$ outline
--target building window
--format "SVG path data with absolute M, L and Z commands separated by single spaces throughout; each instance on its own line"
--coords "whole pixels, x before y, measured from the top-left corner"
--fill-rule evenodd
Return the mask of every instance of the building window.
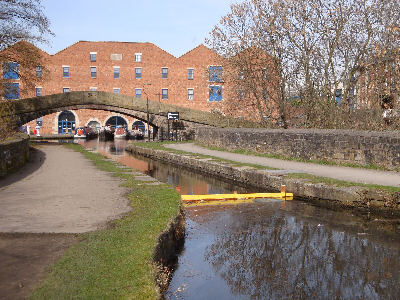
M 142 60 L 142 53 L 135 53 L 135 62 L 141 62 Z
M 168 89 L 162 89 L 162 100 L 168 100 Z
M 70 92 L 70 88 L 66 87 L 64 88 L 63 89 L 63 93 L 69 93 Z
M 188 100 L 193 100 L 194 98 L 194 89 L 190 88 L 188 90 Z
M 97 91 L 97 87 L 90 87 L 89 90 L 92 91 Z
M 5 83 L 3 84 L 4 92 L 4 98 L 8 100 L 12 100 L 19 99 L 19 83 Z
M 90 52 L 90 61 L 92 62 L 96 62 L 97 58 L 97 52 Z
M 114 78 L 117 79 L 119 78 L 120 74 L 120 68 L 118 67 L 113 67 L 114 71 Z
M 36 87 L 36 96 L 38 97 L 43 96 L 42 91 L 42 87 Z
M 16 62 L 6 62 L 4 63 L 3 64 L 3 78 L 6 79 L 19 79 L 19 64 Z
M 220 86 L 209 86 L 209 101 L 217 102 L 222 100 L 222 87 Z
M 141 98 L 142 96 L 142 89 L 138 88 L 136 89 L 135 90 L 135 94 L 136 98 Z
M 237 94 L 238 94 L 238 100 L 244 100 L 244 91 L 243 90 L 239 90 Z
M 162 78 L 164 79 L 168 79 L 168 68 L 162 68 Z
M 42 76 L 42 67 L 41 66 L 37 66 L 36 69 L 36 76 L 37 78 L 41 78 Z
M 141 79 L 142 77 L 142 68 L 135 68 L 135 78 L 137 79 Z
M 70 71 L 69 66 L 63 66 L 63 78 L 69 78 L 70 76 Z
M 222 82 L 222 66 L 209 66 L 209 81 L 212 82 Z
M 120 89 L 118 88 L 114 88 L 113 91 L 113 93 L 119 95 Z
M 238 75 L 238 79 L 240 80 L 244 80 L 244 72 L 243 71 L 239 71 Z
M 91 74 L 91 78 L 97 78 L 97 67 L 92 67 L 90 68 Z
M 194 78 L 194 69 L 190 69 L 192 68 L 188 69 L 188 80 L 193 80 Z

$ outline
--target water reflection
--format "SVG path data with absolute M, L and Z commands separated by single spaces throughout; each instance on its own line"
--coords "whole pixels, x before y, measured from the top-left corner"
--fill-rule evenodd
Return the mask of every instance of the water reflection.
M 187 209 L 187 234 L 184 250 L 181 255 L 167 294 L 167 298 L 174 299 L 364 299 L 400 299 L 400 245 L 398 231 L 382 231 L 375 222 L 368 222 L 351 214 L 319 208 L 302 202 L 301 201 L 245 204 L 236 206 L 204 207 Z M 153 161 L 129 155 L 123 151 L 126 141 L 106 142 L 89 141 L 85 146 L 94 149 L 128 166 L 138 169 L 162 181 L 180 188 L 182 194 L 199 194 L 215 192 L 247 192 L 245 189 L 205 176 Z
M 182 169 L 166 164 L 142 157 L 132 155 L 124 150 L 128 141 L 124 140 L 107 141 L 107 142 L 95 140 L 78 140 L 78 142 L 88 149 L 94 150 L 127 166 L 131 167 L 170 185 L 175 187 L 179 187 L 178 190 L 181 194 L 202 194 L 229 193 L 235 191 L 242 192 L 255 191 L 242 187 L 238 186 L 209 177 Z
M 246 209 L 214 212 L 214 219 L 224 218 L 225 222 L 223 230 L 217 225 L 213 240 L 205 249 L 204 258 L 227 283 L 234 295 L 245 294 L 254 299 L 362 299 L 397 299 L 399 295 L 400 265 L 399 261 L 400 249 L 398 242 L 370 236 L 361 228 L 356 225 L 352 228 L 333 228 L 328 224 L 344 216 L 329 212 L 327 222 L 300 217 L 301 212 L 308 209 L 306 204 L 293 203 L 284 209 L 279 205 L 273 203 L 268 205 L 247 205 Z M 199 225 L 203 222 L 200 216 Z M 297 214 L 291 214 L 294 209 Z

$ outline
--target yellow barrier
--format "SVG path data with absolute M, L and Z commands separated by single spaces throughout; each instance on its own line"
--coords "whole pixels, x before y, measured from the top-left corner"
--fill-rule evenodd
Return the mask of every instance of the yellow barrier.
M 209 205 L 234 204 L 252 202 L 256 199 L 268 199 L 289 200 L 293 200 L 293 193 L 286 193 L 285 186 L 282 186 L 280 193 L 257 193 L 239 194 L 235 193 L 231 194 L 218 194 L 196 195 L 181 195 L 181 198 L 185 206 Z

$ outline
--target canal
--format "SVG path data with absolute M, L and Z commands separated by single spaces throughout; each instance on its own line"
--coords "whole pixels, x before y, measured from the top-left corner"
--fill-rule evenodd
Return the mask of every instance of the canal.
M 186 210 L 187 231 L 184 248 L 179 257 L 179 261 L 166 295 L 166 299 L 372 299 L 400 299 L 400 228 L 397 221 L 365 216 L 357 216 L 349 212 L 340 212 L 314 206 L 304 202 L 295 200 L 286 202 L 255 203 L 225 206 L 193 207 Z M 124 151 L 126 141 L 105 142 L 91 141 L 79 141 L 87 148 L 100 152 L 123 164 L 141 171 L 178 188 L 182 194 L 230 193 L 234 191 L 251 192 L 245 188 L 159 162 L 133 156 Z

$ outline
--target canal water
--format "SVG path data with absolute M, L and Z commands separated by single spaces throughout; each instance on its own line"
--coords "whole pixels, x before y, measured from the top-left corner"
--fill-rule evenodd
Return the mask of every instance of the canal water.
M 225 206 L 193 207 L 186 210 L 187 233 L 184 248 L 179 257 L 179 261 L 166 295 L 166 299 L 321 299 L 400 299 L 400 229 L 397 222 L 374 217 L 370 219 L 347 212 L 339 212 L 314 206 L 304 202 L 295 200 L 286 202 L 255 203 Z M 137 169 L 173 186 L 179 186 L 182 194 L 229 193 L 234 191 L 247 192 L 246 188 L 241 187 L 166 164 L 130 155 L 123 150 L 127 141 L 101 142 L 95 141 L 80 142 L 86 147 L 104 154 L 126 165 Z

